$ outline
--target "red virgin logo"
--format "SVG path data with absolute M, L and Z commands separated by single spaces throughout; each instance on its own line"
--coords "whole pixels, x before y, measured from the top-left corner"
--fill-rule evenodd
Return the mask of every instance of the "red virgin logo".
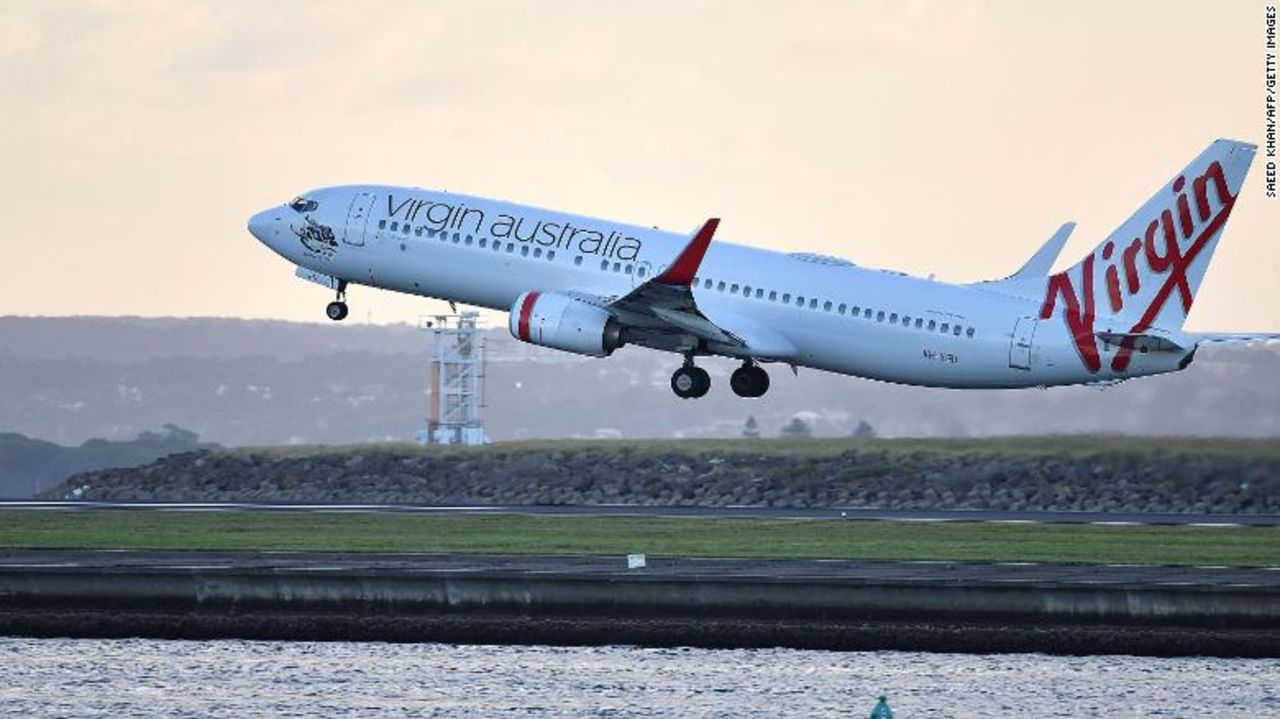
M 1147 225 L 1144 235 L 1136 238 L 1121 250 L 1110 241 L 1086 258 L 1080 266 L 1080 293 L 1076 288 L 1068 270 L 1050 277 L 1040 315 L 1041 319 L 1052 318 L 1060 296 L 1065 306 L 1063 317 L 1084 366 L 1093 374 L 1102 368 L 1095 330 L 1095 267 L 1100 259 L 1105 265 L 1106 300 L 1113 315 L 1121 312 L 1127 302 L 1142 294 L 1143 282 L 1162 282 L 1137 322 L 1127 332 L 1131 334 L 1146 332 L 1174 293 L 1178 295 L 1184 314 L 1190 310 L 1194 296 L 1186 273 L 1203 249 L 1223 226 L 1233 207 L 1236 197 L 1231 194 L 1221 164 L 1215 161 L 1191 183 L 1191 199 L 1187 194 L 1185 177 L 1179 176 L 1171 186 L 1175 199 L 1172 207 L 1165 209 Z M 1119 372 L 1127 370 L 1133 351 L 1131 343 L 1125 341 L 1112 360 L 1111 370 Z M 1210 186 L 1214 190 L 1220 206 L 1214 215 L 1209 199 Z

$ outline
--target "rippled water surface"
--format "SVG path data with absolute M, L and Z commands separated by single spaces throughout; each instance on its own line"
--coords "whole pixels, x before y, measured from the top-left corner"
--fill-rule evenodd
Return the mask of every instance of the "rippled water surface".
M 577 648 L 355 643 L 0 639 L 0 714 L 16 716 L 423 716 L 452 717 L 663 716 L 744 717 L 771 716 L 867 716 L 880 692 L 888 693 L 896 717 L 1280 717 L 1280 662 L 1270 660 L 1174 659 L 901 653 L 838 653 L 773 649 L 723 651 L 618 647 Z

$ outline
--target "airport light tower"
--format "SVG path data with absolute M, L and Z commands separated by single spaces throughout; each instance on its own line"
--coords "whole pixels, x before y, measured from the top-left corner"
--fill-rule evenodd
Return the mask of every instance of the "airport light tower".
M 488 442 L 483 426 L 484 339 L 480 330 L 478 312 L 470 311 L 455 315 L 438 315 L 420 318 L 419 328 L 432 336 L 432 357 L 428 395 L 427 428 L 416 433 L 417 442 L 424 444 L 482 445 Z

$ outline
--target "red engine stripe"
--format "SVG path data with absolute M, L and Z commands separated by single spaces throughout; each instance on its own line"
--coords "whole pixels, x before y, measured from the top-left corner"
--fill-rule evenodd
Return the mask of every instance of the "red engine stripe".
M 522 303 L 519 315 L 518 324 L 518 338 L 526 342 L 530 341 L 530 322 L 532 311 L 541 292 L 534 291 L 527 294 Z

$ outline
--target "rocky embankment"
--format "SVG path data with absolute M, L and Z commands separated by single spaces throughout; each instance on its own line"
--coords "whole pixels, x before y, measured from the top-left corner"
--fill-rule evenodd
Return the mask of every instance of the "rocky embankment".
M 1214 443 L 1171 442 L 1168 450 L 1151 444 L 1151 440 L 1134 440 L 1134 449 L 1100 441 L 1096 450 L 1077 442 L 1064 450 L 1014 448 L 968 441 L 961 451 L 948 444 L 873 442 L 843 448 L 815 443 L 815 451 L 771 451 L 768 442 L 751 445 L 729 442 L 711 446 L 578 444 L 567 447 L 496 447 L 464 451 L 434 451 L 403 447 L 318 450 L 304 454 L 275 451 L 194 452 L 171 456 L 143 467 L 82 473 L 47 496 L 59 497 L 71 487 L 88 487 L 84 499 L 139 500 L 428 503 L 575 504 L 622 503 L 645 505 L 865 506 L 892 508 L 976 508 L 1014 510 L 1102 510 L 1243 513 L 1280 513 L 1280 457 L 1268 444 L 1256 443 L 1245 451 L 1214 451 Z

